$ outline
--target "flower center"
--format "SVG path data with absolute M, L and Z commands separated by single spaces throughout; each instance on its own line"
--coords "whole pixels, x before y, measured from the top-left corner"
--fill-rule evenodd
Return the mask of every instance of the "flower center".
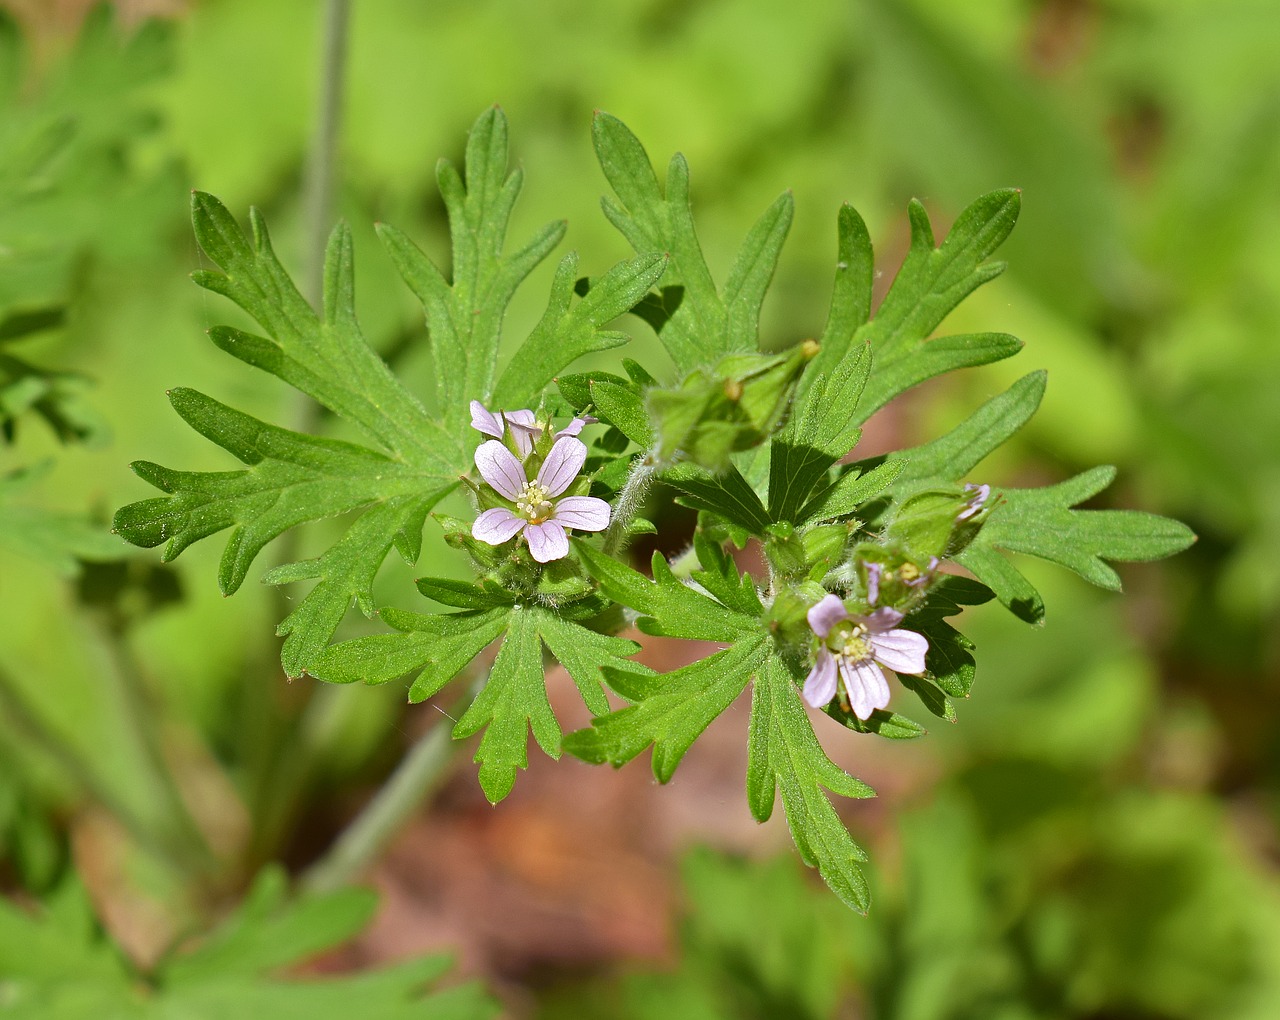
M 833 629 L 827 645 L 833 653 L 851 662 L 860 662 L 872 657 L 872 648 L 866 637 L 868 630 L 865 625 L 845 622 Z
M 898 573 L 900 578 L 905 582 L 909 584 L 917 579 L 921 576 L 921 572 L 913 563 L 905 562 L 899 568 Z
M 540 524 L 549 517 L 553 509 L 553 504 L 548 498 L 548 489 L 534 481 L 525 484 L 516 502 L 517 510 L 533 524 Z

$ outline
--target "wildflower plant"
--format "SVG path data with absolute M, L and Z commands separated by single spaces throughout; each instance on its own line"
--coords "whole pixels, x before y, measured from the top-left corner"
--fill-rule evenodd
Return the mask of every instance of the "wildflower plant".
M 790 193 L 780 196 L 751 227 L 721 287 L 705 263 L 690 212 L 688 164 L 677 153 L 661 184 L 642 145 L 617 118 L 597 115 L 592 138 L 611 191 L 603 211 L 637 253 L 614 267 L 584 276 L 576 252 L 561 257 L 543 317 L 498 368 L 503 315 L 516 288 L 563 238 L 564 223 L 550 223 L 521 246 L 505 240 L 523 174 L 508 170 L 507 122 L 495 107 L 472 127 L 463 173 L 444 160 L 436 172 L 452 232 L 452 263 L 447 275 L 398 229 L 379 226 L 381 242 L 424 309 L 436 390 L 414 393 L 365 342 L 355 315 L 351 232 L 339 225 L 328 242 L 323 308 L 310 308 L 275 255 L 262 216 L 252 211 L 248 236 L 216 198 L 196 193 L 192 214 L 199 245 L 219 269 L 196 272 L 196 283 L 230 299 L 258 322 L 261 334 L 216 326 L 209 335 L 220 349 L 308 394 L 358 434 L 358 441 L 309 435 L 260 421 L 190 388 L 169 393 L 178 415 L 241 462 L 239 470 L 192 473 L 141 461 L 133 469 L 164 494 L 119 509 L 113 525 L 130 542 L 176 556 L 194 542 L 229 530 L 218 578 L 224 594 L 236 591 L 268 541 L 305 523 L 348 514 L 348 529 L 320 556 L 268 570 L 267 584 L 314 583 L 279 626 L 286 674 L 377 685 L 410 675 L 409 700 L 420 703 L 470 671 L 488 673 L 452 731 L 457 740 L 481 734 L 475 756 L 485 796 L 501 802 L 526 764 L 529 732 L 545 754 L 621 766 L 650 748 L 654 775 L 665 783 L 705 727 L 751 686 L 746 795 L 754 817 L 767 821 L 779 796 L 798 851 L 847 905 L 868 908 L 863 855 L 827 796 L 871 797 L 872 789 L 834 764 L 818 741 L 920 737 L 916 706 L 949 721 L 974 682 L 974 645 L 948 622 L 964 608 L 994 599 L 1031 624 L 1044 619 L 1043 599 L 1006 554 L 1027 554 L 1059 563 L 1105 589 L 1121 586 L 1107 560 L 1151 560 L 1175 553 L 1194 539 L 1181 523 L 1138 511 L 1073 509 L 1112 481 L 1114 469 L 1098 468 L 1048 488 L 1015 489 L 974 470 L 1032 417 L 1046 388 L 1043 372 L 1028 374 L 938 439 L 884 456 L 856 460 L 861 425 L 895 396 L 941 373 L 1011 357 L 1023 344 L 1003 332 L 933 336 L 952 308 L 1005 267 L 988 259 L 1015 226 L 1021 197 L 1014 189 L 987 193 L 963 211 L 939 246 L 923 206 L 910 204 L 911 247 L 886 296 L 872 315 L 873 250 L 865 223 L 850 205 L 839 209 L 832 300 L 823 334 L 762 350 L 759 313 L 793 215 Z M 373 579 L 391 550 L 413 565 L 430 526 L 475 570 L 470 582 L 424 575 L 416 586 L 439 610 L 412 612 L 376 601 Z M 643 517 L 647 500 L 661 493 L 699 512 L 689 551 L 632 564 L 628 545 L 654 526 Z M 613 323 L 628 313 L 654 330 L 673 367 L 661 370 L 621 357 L 616 371 L 569 372 L 578 358 L 628 343 Z M 562 664 L 595 718 L 589 728 L 565 735 L 548 701 L 543 671 Z M 721 645 L 688 665 L 661 674 L 633 660 L 645 634 Z M 333 640 L 352 603 L 390 629 L 349 640 Z M 475 505 L 471 518 L 431 515 L 447 494 L 463 489 Z M 743 570 L 733 553 L 755 543 L 763 553 L 759 571 Z

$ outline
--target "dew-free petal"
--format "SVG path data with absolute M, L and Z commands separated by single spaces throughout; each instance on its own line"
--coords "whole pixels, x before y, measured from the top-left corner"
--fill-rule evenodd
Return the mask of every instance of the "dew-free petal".
M 503 417 L 506 421 L 521 458 L 525 458 L 532 450 L 534 442 L 541 433 L 542 429 L 536 423 L 535 413 L 530 409 L 521 409 L 516 411 L 502 412 Z
M 889 630 L 893 628 L 903 620 L 903 614 L 897 610 L 886 606 L 878 609 L 862 620 L 873 634 Z
M 928 641 L 923 635 L 906 629 L 892 629 L 881 633 L 871 635 L 870 640 L 875 660 L 898 673 L 915 674 L 925 672 L 925 656 L 928 650 Z
M 573 496 L 563 498 L 555 504 L 553 520 L 566 527 L 586 531 L 601 531 L 608 526 L 610 519 L 610 508 L 607 502 L 599 498 L 587 496 Z
M 826 638 L 834 626 L 838 623 L 850 617 L 840 598 L 834 594 L 828 593 L 824 598 L 808 610 L 807 617 L 810 627 L 819 638 Z
M 498 440 L 490 440 L 481 444 L 475 451 L 475 463 L 484 481 L 506 498 L 515 500 L 519 497 L 527 482 L 523 467 L 513 454 Z
M 500 417 L 487 410 L 479 401 L 472 400 L 469 405 L 472 418 L 471 426 L 483 434 L 500 439 L 503 434 L 503 423 Z
M 537 483 L 546 489 L 548 496 L 554 497 L 565 491 L 581 471 L 587 457 L 587 448 L 581 441 L 571 437 L 564 437 L 555 442 L 538 473 Z
M 804 701 L 816 708 L 822 708 L 834 698 L 836 691 L 837 669 L 835 659 L 827 649 L 823 648 L 819 652 L 814 666 L 806 679 L 803 690 Z
M 531 554 L 536 561 L 543 563 L 549 562 L 565 557 L 570 549 L 565 528 L 555 520 L 549 520 L 537 525 L 531 524 L 524 530 Z
M 843 677 L 853 711 L 858 718 L 864 721 L 870 718 L 874 710 L 885 708 L 889 704 L 890 694 L 888 684 L 883 673 L 875 663 L 868 660 L 852 663 L 842 659 L 840 663 L 840 672 Z
M 519 533 L 528 523 L 525 519 L 518 517 L 507 508 L 492 508 L 481 513 L 474 523 L 472 534 L 475 539 L 495 546 L 504 543 Z
M 563 429 L 558 431 L 557 435 L 561 436 L 576 437 L 586 425 L 595 424 L 600 420 L 588 415 L 573 418 Z

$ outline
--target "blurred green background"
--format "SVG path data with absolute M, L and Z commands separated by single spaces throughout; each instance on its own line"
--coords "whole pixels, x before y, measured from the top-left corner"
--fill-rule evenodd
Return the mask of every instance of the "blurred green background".
M 933 436 L 1030 369 L 1050 369 L 1046 403 L 1020 439 L 984 468 L 993 483 L 1053 481 L 1100 462 L 1121 467 L 1105 505 L 1139 507 L 1186 520 L 1201 541 L 1171 562 L 1123 569 L 1125 595 L 1101 593 L 1053 568 L 1028 566 L 1050 609 L 1039 631 L 987 606 L 961 624 L 978 643 L 978 682 L 955 727 L 893 750 L 840 748 L 856 774 L 865 754 L 883 800 L 847 816 L 871 854 L 876 903 L 868 920 L 847 915 L 789 861 L 705 831 L 703 841 L 748 851 L 756 864 L 700 853 L 684 863 L 680 935 L 661 962 L 594 956 L 539 970 L 479 954 L 463 966 L 498 983 L 514 1015 L 665 1017 L 1280 1017 L 1280 235 L 1280 10 L 1265 0 L 792 0 L 610 0 L 606 3 L 366 0 L 352 6 L 340 165 L 340 207 L 356 233 L 358 302 L 367 336 L 425 393 L 421 313 L 379 249 L 371 224 L 393 222 L 445 264 L 448 237 L 432 169 L 441 154 L 459 162 L 468 126 L 488 103 L 503 105 L 526 180 L 512 236 L 563 216 L 586 273 L 601 272 L 629 251 L 598 210 L 605 186 L 590 149 L 591 111 L 605 108 L 633 128 L 659 167 L 678 148 L 692 164 L 694 210 L 712 269 L 723 273 L 745 228 L 782 189 L 794 189 L 797 217 L 764 317 L 764 332 L 779 346 L 820 333 L 830 290 L 838 204 L 851 200 L 870 225 L 885 289 L 907 245 L 906 201 L 921 197 L 941 229 L 977 194 L 1006 185 L 1023 189 L 1022 221 L 1000 254 L 1010 269 L 953 314 L 946 331 L 1007 330 L 1027 342 L 1017 360 L 948 377 L 907 396 L 868 428 L 869 453 Z M 10 389 L 0 474 L 52 458 L 52 470 L 6 505 L 108 518 L 115 507 L 150 493 L 126 468 L 137 457 L 195 470 L 233 466 L 171 413 L 164 389 L 187 384 L 274 422 L 297 412 L 281 385 L 221 355 L 202 334 L 236 312 L 185 278 L 202 263 L 185 217 L 191 187 L 215 193 L 238 215 L 262 207 L 287 266 L 305 263 L 301 192 L 319 81 L 320 4 L 306 0 L 131 3 L 78 44 L 84 4 L 12 3 L 0 47 L 0 356 L 40 366 L 50 399 L 22 405 Z M 216 541 L 160 572 L 157 553 L 129 552 L 127 567 L 77 569 L 0 544 L 0 826 L 5 887 L 39 897 L 77 864 L 115 936 L 138 958 L 230 898 L 263 860 L 306 863 L 424 721 L 404 711 L 402 689 L 322 691 L 287 687 L 274 662 L 278 600 L 252 585 L 225 602 L 215 591 Z M 212 893 L 98 831 L 84 781 L 49 749 L 54 738 L 90 763 L 97 790 L 144 818 L 165 803 L 111 678 L 122 670 L 143 674 L 183 784 L 203 783 L 198 824 L 220 834 L 237 866 Z M 507 335 L 532 326 L 551 280 L 545 264 L 516 299 Z M 390 569 L 383 597 L 412 609 L 411 571 Z M 432 534 L 418 572 L 459 568 Z M 61 130 L 71 140 L 32 176 L 43 139 Z M 630 325 L 642 360 L 661 364 L 659 347 Z M 90 867 L 115 853 L 128 865 L 113 879 Z M 88 560 L 106 556 L 100 531 L 76 549 Z

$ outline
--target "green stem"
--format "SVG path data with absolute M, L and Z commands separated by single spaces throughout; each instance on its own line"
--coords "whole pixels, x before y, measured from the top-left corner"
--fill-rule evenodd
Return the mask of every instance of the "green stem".
M 357 816 L 340 835 L 324 856 L 309 868 L 301 877 L 300 888 L 304 893 L 322 893 L 338 889 L 356 879 L 370 862 L 382 852 L 406 822 L 439 787 L 453 758 L 452 728 L 443 718 L 414 744 L 394 772 Z
M 308 234 L 307 254 L 306 295 L 315 307 L 320 308 L 323 295 L 324 258 L 334 205 L 338 140 L 340 134 L 349 16 L 349 0 L 327 0 L 323 15 L 322 57 L 317 121 L 307 164 L 304 220 Z
M 647 454 L 632 467 L 625 484 L 613 506 L 611 520 L 604 537 L 603 550 L 606 555 L 615 555 L 625 546 L 630 527 L 642 507 L 644 499 L 661 465 L 656 460 L 652 454 Z
M 295 761 L 294 744 L 298 731 L 312 728 L 297 717 L 311 706 L 310 689 L 280 692 L 279 645 L 273 640 L 268 647 L 256 648 L 246 664 L 246 683 L 241 744 L 248 764 L 250 804 L 255 818 L 254 860 L 274 854 L 276 841 L 296 810 L 296 802 L 311 770 L 309 763 Z M 334 211 L 349 19 L 349 0 L 327 0 L 322 11 L 320 68 L 314 133 L 304 172 L 305 188 L 303 212 L 307 259 L 303 293 L 316 310 L 322 311 L 325 251 Z M 321 406 L 305 393 L 295 392 L 286 416 L 291 430 L 308 433 L 315 432 L 322 414 Z M 288 563 L 298 558 L 298 528 L 282 536 L 275 562 Z M 293 608 L 283 588 L 276 588 L 272 612 L 280 620 Z
M 128 641 L 122 621 L 98 618 L 96 622 L 109 667 L 106 671 L 108 690 L 119 706 L 131 739 L 140 750 L 153 783 L 165 800 L 165 815 L 172 827 L 175 841 L 200 860 L 203 865 L 210 865 L 213 859 L 210 847 L 184 800 L 163 749 L 163 742 L 157 725 L 160 715 L 139 663 Z
M 84 792 L 117 820 L 140 845 L 162 859 L 177 863 L 189 848 L 177 845 L 170 831 L 157 829 L 116 794 L 103 779 L 100 771 L 90 767 L 72 748 L 67 741 L 54 732 L 27 704 L 12 677 L 0 668 L 0 708 L 14 724 L 16 730 L 57 764 Z

